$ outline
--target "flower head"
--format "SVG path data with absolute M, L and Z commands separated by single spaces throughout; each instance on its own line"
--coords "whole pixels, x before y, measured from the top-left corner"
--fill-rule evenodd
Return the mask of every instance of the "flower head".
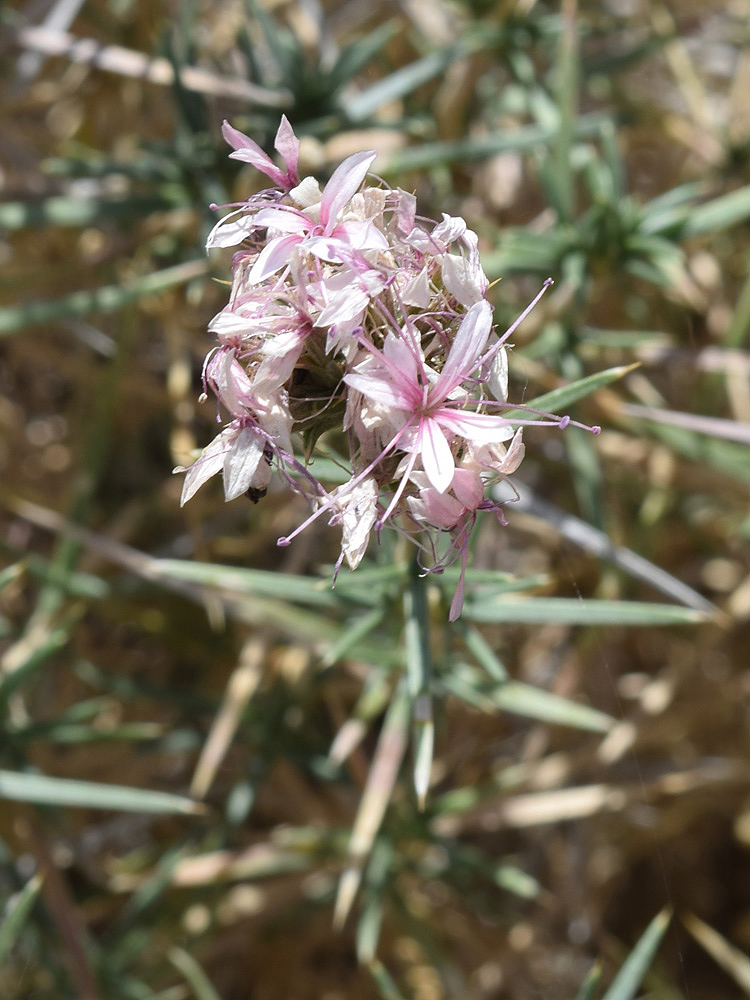
M 282 169 L 251 139 L 225 122 L 222 132 L 233 149 L 230 157 L 251 163 L 275 184 L 236 206 L 212 229 L 207 246 L 236 246 L 230 301 L 209 326 L 219 340 L 204 366 L 204 381 L 228 413 L 228 424 L 186 472 L 183 503 L 212 475 L 222 473 L 227 500 L 249 491 L 254 499 L 265 491 L 274 468 L 311 502 L 312 514 L 279 544 L 285 544 L 321 515 L 342 530 L 341 558 L 354 570 L 364 556 L 372 533 L 391 526 L 417 545 L 425 572 L 439 571 L 456 559 L 466 568 L 469 535 L 480 511 L 491 511 L 504 524 L 502 504 L 487 498 L 488 487 L 515 471 L 524 455 L 520 426 L 531 421 L 507 414 L 507 359 L 504 343 L 545 289 L 502 337 L 495 335 L 477 238 L 462 219 L 445 215 L 439 224 L 417 223 L 414 196 L 366 181 L 376 152 L 355 153 L 338 166 L 323 189 L 313 177 L 299 177 L 299 142 L 286 118 L 282 118 L 274 146 L 285 162 Z M 308 457 L 322 433 L 331 436 L 350 478 L 331 491 L 313 477 L 298 454 Z M 570 419 L 536 414 L 533 422 L 565 427 Z M 451 618 L 458 616 L 464 596 L 461 581 L 451 607 Z

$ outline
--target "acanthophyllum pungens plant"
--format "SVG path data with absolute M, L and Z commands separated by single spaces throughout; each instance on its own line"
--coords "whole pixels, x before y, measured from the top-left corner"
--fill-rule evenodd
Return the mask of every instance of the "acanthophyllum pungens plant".
M 342 638 L 328 664 L 367 638 L 400 603 L 403 671 L 394 671 L 389 705 L 349 846 L 351 864 L 341 879 L 336 911 L 340 922 L 349 910 L 407 750 L 410 720 L 414 728 L 414 783 L 420 807 L 425 808 L 433 754 L 432 692 L 452 688 L 435 684 L 433 623 L 455 629 L 465 648 L 496 684 L 510 680 L 497 656 L 470 622 L 462 621 L 471 537 L 480 512 L 506 525 L 505 510 L 518 496 L 508 479 L 524 459 L 523 427 L 531 423 L 561 431 L 574 426 L 597 435 L 600 429 L 552 413 L 625 372 L 616 368 L 546 396 L 544 409 L 508 402 L 508 339 L 542 297 L 551 279 L 507 330 L 496 332 L 476 235 L 462 219 L 444 215 L 439 223 L 419 216 L 414 195 L 391 188 L 371 173 L 376 152 L 362 151 L 343 160 L 323 188 L 313 176 L 299 177 L 299 139 L 283 117 L 274 144 L 285 165 L 280 167 L 250 138 L 225 122 L 222 135 L 233 148 L 230 156 L 263 171 L 275 185 L 231 206 L 209 234 L 207 248 L 234 248 L 230 300 L 209 324 L 216 339 L 203 366 L 204 402 L 213 391 L 227 417 L 220 432 L 184 472 L 183 504 L 212 477 L 221 472 L 226 499 L 263 500 L 274 472 L 309 502 L 311 514 L 277 544 L 285 546 L 319 517 L 341 530 L 341 550 L 333 572 L 334 583 L 344 561 L 356 571 L 374 537 L 394 531 L 401 540 L 402 565 L 378 576 L 367 570 L 362 604 L 369 609 Z M 509 684 L 504 708 L 534 717 L 605 731 L 613 720 L 601 713 L 521 684 Z M 450 606 L 432 600 L 427 586 L 436 573 L 449 581 Z M 322 456 L 326 475 L 315 476 L 315 456 Z

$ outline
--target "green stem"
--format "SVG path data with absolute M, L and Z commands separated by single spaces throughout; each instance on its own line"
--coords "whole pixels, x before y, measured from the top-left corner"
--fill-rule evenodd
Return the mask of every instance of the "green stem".
M 424 809 L 429 783 L 434 749 L 434 726 L 432 708 L 431 684 L 432 668 L 430 647 L 429 620 L 426 579 L 421 573 L 416 554 L 411 563 L 407 588 L 404 595 L 404 632 L 405 638 L 408 688 L 411 699 L 414 729 L 414 785 L 420 810 Z

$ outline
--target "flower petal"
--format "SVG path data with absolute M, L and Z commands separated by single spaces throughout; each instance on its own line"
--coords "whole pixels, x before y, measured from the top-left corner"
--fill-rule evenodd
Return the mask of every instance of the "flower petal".
M 253 216 L 253 222 L 256 228 L 269 228 L 284 233 L 294 233 L 303 234 L 311 228 L 309 219 L 301 212 L 297 211 L 291 207 L 283 208 L 266 208 L 259 211 Z
M 261 147 L 246 135 L 238 131 L 225 121 L 222 126 L 222 134 L 226 141 L 234 148 L 234 152 L 229 154 L 230 158 L 249 163 L 264 173 L 276 184 L 286 190 L 291 186 L 287 181 L 287 174 L 278 167 L 274 163 Z
M 418 440 L 418 445 L 422 460 L 423 469 L 433 487 L 440 493 L 444 493 L 451 484 L 455 471 L 455 462 L 449 445 L 439 424 L 431 418 L 427 417 L 420 421 Z
M 206 241 L 206 249 L 230 247 L 238 245 L 254 230 L 255 224 L 252 216 L 248 215 L 244 207 L 228 214 L 214 225 Z
M 271 240 L 260 253 L 248 275 L 247 280 L 249 284 L 258 284 L 283 267 L 288 261 L 295 247 L 302 241 L 302 237 L 296 234 L 292 234 Z
M 492 308 L 486 300 L 482 300 L 469 308 L 459 328 L 431 397 L 436 403 L 447 398 L 452 391 L 473 372 L 476 367 L 492 327 Z
M 376 151 L 364 151 L 353 155 L 344 160 L 334 172 L 324 189 L 321 199 L 321 222 L 327 231 L 335 225 L 341 212 L 359 188 L 376 156 Z
M 265 445 L 264 439 L 249 427 L 244 427 L 238 431 L 232 444 L 224 458 L 223 467 L 223 477 L 225 497 L 227 501 L 235 499 L 247 491 L 250 487 L 259 463 L 262 459 Z
M 433 411 L 433 418 L 450 433 L 460 436 L 469 441 L 481 443 L 493 443 L 507 440 L 511 438 L 514 432 L 512 424 L 501 416 L 444 408 Z
M 283 186 L 287 189 L 299 183 L 298 163 L 300 143 L 291 125 L 285 115 L 282 115 L 279 127 L 275 138 L 274 147 L 283 157 L 287 170 L 287 183 Z
M 344 382 L 349 386 L 375 402 L 400 410 L 411 410 L 410 396 L 399 387 L 391 384 L 382 377 L 354 372 L 344 376 Z
M 230 439 L 234 434 L 234 428 L 225 428 L 209 445 L 204 448 L 200 457 L 189 468 L 181 467 L 175 468 L 174 473 L 186 472 L 180 500 L 181 507 L 190 500 L 201 486 L 222 469 L 224 463 L 224 459 L 229 447 Z

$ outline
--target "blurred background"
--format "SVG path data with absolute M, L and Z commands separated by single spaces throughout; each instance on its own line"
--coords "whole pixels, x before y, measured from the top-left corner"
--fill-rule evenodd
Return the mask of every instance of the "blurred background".
M 750 2 L 459 0 L 138 3 L 133 0 L 30 0 L 0 9 L 0 897 L 0 993 L 11 1000 L 336 1000 L 378 998 L 509 1000 L 650 996 L 673 1000 L 730 1000 L 750 993 L 750 773 L 748 769 L 750 605 Z M 513 339 L 510 399 L 535 400 L 591 377 L 570 413 L 603 427 L 602 435 L 530 433 L 507 528 L 486 527 L 478 534 L 463 631 L 444 632 L 445 609 L 434 614 L 436 743 L 429 803 L 418 812 L 409 771 L 391 752 L 405 732 L 397 690 L 404 664 L 399 583 L 387 541 L 330 592 L 338 533 L 318 523 L 284 550 L 274 544 L 304 517 L 304 504 L 278 487 L 256 506 L 243 498 L 226 506 L 216 481 L 180 510 L 181 477 L 170 474 L 214 436 L 216 406 L 197 402 L 209 320 L 226 302 L 229 256 L 202 251 L 217 205 L 242 199 L 265 185 L 260 174 L 229 159 L 219 131 L 224 117 L 269 150 L 282 112 L 301 136 L 304 167 L 323 179 L 349 152 L 376 147 L 378 176 L 417 194 L 423 216 L 462 215 L 478 235 L 499 327 L 507 325 L 550 276 L 556 284 Z M 635 981 L 614 980 L 630 954 Z

